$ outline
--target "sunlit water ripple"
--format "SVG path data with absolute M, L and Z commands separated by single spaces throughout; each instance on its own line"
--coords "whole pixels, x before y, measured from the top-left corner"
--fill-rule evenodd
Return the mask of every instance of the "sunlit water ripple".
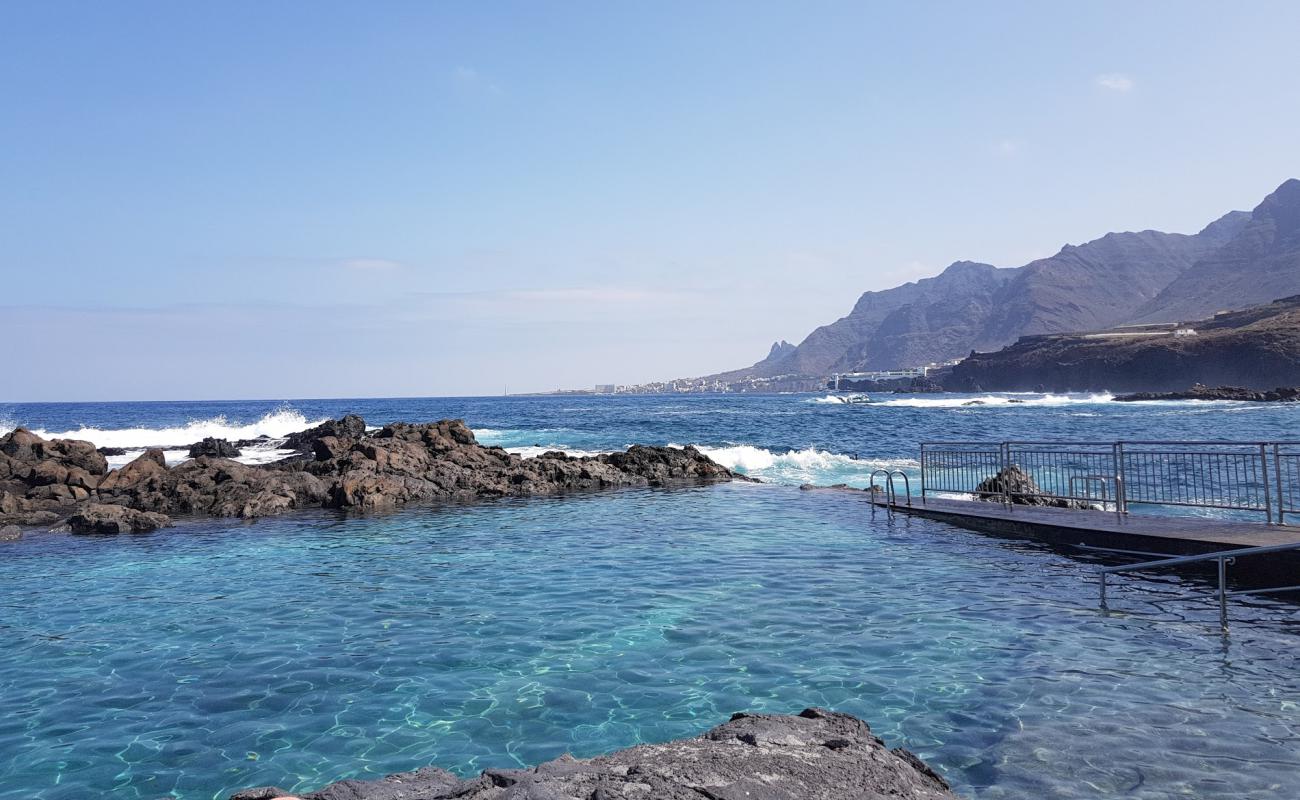
M 1113 614 L 1100 614 L 1088 565 L 1044 547 L 983 537 L 938 523 L 873 515 L 860 498 L 777 486 L 728 485 L 674 491 L 636 491 L 429 509 L 352 520 L 325 513 L 243 523 L 197 522 L 146 537 L 85 538 L 37 533 L 0 550 L 0 798 L 221 798 L 235 788 L 270 783 L 303 790 L 347 776 L 374 776 L 433 763 L 463 774 L 699 733 L 738 710 L 794 711 L 815 704 L 861 715 L 889 744 L 907 746 L 937 766 L 964 794 L 980 798 L 1294 798 L 1300 766 L 1300 671 L 1296 607 L 1266 600 L 1234 603 L 1232 638 L 1217 637 L 1212 607 L 1172 599 L 1192 587 L 1176 577 L 1125 579 L 1115 591 Z M 371 404 L 369 419 L 462 416 L 511 444 L 609 449 L 634 441 L 688 441 L 711 446 L 907 459 L 920 437 L 979 439 L 1034 423 L 1039 434 L 1085 426 L 1083 434 L 1187 438 L 1204 408 L 1120 408 L 1104 403 L 1049 407 L 894 408 L 873 419 L 860 407 L 831 408 L 792 398 L 719 398 L 734 414 L 652 414 L 709 409 L 700 399 L 594 400 L 585 415 L 561 411 L 550 401 L 327 401 Z M 49 430 L 139 427 L 143 411 L 118 409 L 121 420 L 36 418 L 31 407 L 6 407 L 2 416 Z M 1226 414 L 1214 424 L 1264 437 L 1295 424 L 1290 410 Z M 337 407 L 300 404 L 308 419 L 336 414 Z M 272 409 L 253 408 L 230 417 L 241 425 Z

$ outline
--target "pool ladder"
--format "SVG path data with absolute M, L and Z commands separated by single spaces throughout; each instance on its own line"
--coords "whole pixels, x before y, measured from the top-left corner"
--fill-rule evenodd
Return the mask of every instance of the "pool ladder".
M 894 483 L 894 477 L 901 477 L 904 484 L 904 495 L 906 499 L 906 506 L 911 507 L 910 479 L 906 473 L 900 470 L 889 470 L 881 468 L 871 472 L 869 490 L 871 498 L 873 515 L 877 506 L 876 497 L 876 492 L 884 492 L 886 499 L 885 506 L 890 515 L 897 504 L 897 495 Z M 884 484 L 877 485 L 876 480 L 878 476 L 883 476 Z

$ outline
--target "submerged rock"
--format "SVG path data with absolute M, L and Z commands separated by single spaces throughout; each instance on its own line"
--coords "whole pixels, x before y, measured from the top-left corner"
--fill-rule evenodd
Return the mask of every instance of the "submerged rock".
M 633 747 L 590 759 L 577 759 L 567 755 L 531 768 L 488 770 L 475 778 L 460 780 L 446 771 L 431 767 L 367 782 L 348 780 L 306 794 L 294 795 L 272 786 L 238 792 L 229 800 L 268 800 L 297 797 L 307 800 L 634 800 L 865 800 L 950 800 L 957 797 L 939 775 L 912 753 L 902 749 L 889 750 L 865 722 L 849 715 L 813 708 L 796 715 L 736 714 L 731 720 L 695 738 Z
M 0 541 L 16 541 L 22 538 L 22 529 L 15 525 L 7 525 L 5 526 L 0 526 Z

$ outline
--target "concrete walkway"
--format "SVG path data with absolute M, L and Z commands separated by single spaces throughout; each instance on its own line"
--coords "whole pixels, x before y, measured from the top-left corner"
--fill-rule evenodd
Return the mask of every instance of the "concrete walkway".
M 1161 516 L 1132 512 L 1125 515 L 1102 511 L 1020 506 L 1007 507 L 999 503 L 928 498 L 925 503 L 913 496 L 911 506 L 901 503 L 893 507 L 893 512 L 941 521 L 963 528 L 1005 537 L 1033 539 L 1063 546 L 1083 545 L 1145 552 L 1158 555 L 1192 555 L 1245 547 L 1300 543 L 1300 526 L 1217 520 L 1187 516 Z M 1300 583 L 1300 549 L 1294 551 L 1242 558 L 1232 569 L 1235 576 L 1254 582 L 1262 581 L 1274 586 Z M 887 509 L 884 499 L 870 500 L 881 512 Z

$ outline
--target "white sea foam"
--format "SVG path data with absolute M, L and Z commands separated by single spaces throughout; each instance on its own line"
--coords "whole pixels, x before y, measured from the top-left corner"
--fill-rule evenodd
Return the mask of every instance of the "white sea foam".
M 520 455 L 525 458 L 532 458 L 551 451 L 561 451 L 572 457 L 587 457 L 599 455 L 606 451 L 595 451 L 585 450 L 559 445 L 532 445 L 526 446 L 504 447 L 507 452 Z
M 781 452 L 755 446 L 742 444 L 718 447 L 696 446 L 699 450 L 719 464 L 752 477 L 776 483 L 795 485 L 804 484 L 830 485 L 840 483 L 861 487 L 869 486 L 871 473 L 878 469 L 900 469 L 913 474 L 919 467 L 919 462 L 913 459 L 860 459 L 852 456 L 811 448 Z
M 842 405 L 854 405 L 863 404 L 869 399 L 869 395 L 858 393 L 853 394 L 841 395 L 829 394 L 822 397 L 812 398 L 805 402 L 809 402 L 819 404 Z
M 272 440 L 282 439 L 288 435 L 323 423 L 327 419 L 309 420 L 299 411 L 289 408 L 281 408 L 267 414 L 254 422 L 243 424 L 233 423 L 220 415 L 212 418 L 192 421 L 182 426 L 165 428 L 140 428 L 106 429 L 84 426 L 75 430 L 59 431 L 36 429 L 32 432 L 44 438 L 65 438 L 91 441 L 98 447 L 141 449 L 148 447 L 175 448 L 189 445 L 207 437 L 223 438 L 232 441 L 257 438 L 265 436 Z
M 1113 395 L 1109 393 L 1093 393 L 1085 395 L 1051 394 L 991 394 L 976 396 L 952 397 L 909 397 L 878 401 L 872 404 L 887 407 L 948 408 L 991 406 L 1014 406 L 1019 405 L 1040 407 L 1051 406 L 1087 405 L 1111 402 Z
M 263 446 L 246 447 L 241 449 L 241 455 L 232 459 L 240 463 L 252 465 L 270 463 L 294 455 L 296 451 L 277 447 L 283 439 L 276 439 Z M 106 456 L 106 460 L 110 469 L 117 469 L 129 463 L 144 453 L 144 449 L 128 449 L 122 455 Z M 189 459 L 187 448 L 162 450 L 169 467 Z

